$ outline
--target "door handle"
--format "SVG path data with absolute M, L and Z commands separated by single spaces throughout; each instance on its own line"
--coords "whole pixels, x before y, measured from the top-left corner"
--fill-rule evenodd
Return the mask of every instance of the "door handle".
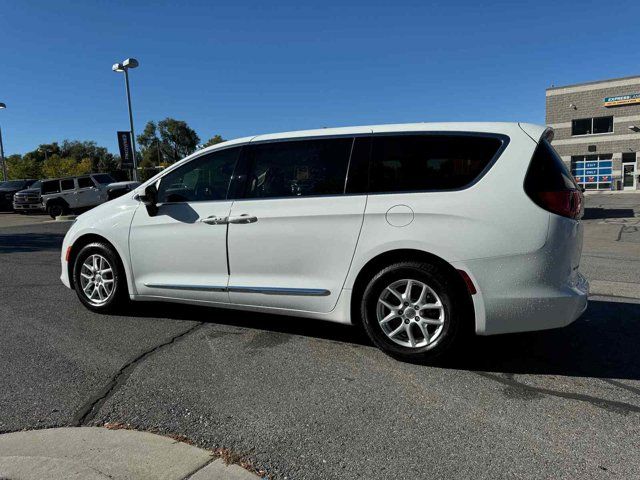
M 228 217 L 223 217 L 217 216 L 213 215 L 215 216 L 211 216 L 204 218 L 200 219 L 199 222 L 204 223 L 210 225 L 223 225 L 228 223 Z
M 252 216 L 248 214 L 243 214 L 239 216 L 234 216 L 228 217 L 228 223 L 235 224 L 245 224 L 254 223 L 258 221 L 258 219 L 256 216 Z

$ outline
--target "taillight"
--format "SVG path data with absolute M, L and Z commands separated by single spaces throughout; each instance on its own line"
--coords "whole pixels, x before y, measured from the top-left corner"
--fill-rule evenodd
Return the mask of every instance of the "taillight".
M 538 205 L 548 211 L 558 215 L 574 219 L 581 218 L 583 211 L 582 207 L 583 203 L 583 197 L 581 192 L 577 190 L 565 190 L 563 191 L 549 191 L 537 192 L 538 201 Z
M 583 214 L 583 195 L 561 158 L 544 137 L 539 143 L 531 159 L 524 183 L 524 189 L 527 195 L 540 207 L 552 213 L 572 219 L 580 219 Z

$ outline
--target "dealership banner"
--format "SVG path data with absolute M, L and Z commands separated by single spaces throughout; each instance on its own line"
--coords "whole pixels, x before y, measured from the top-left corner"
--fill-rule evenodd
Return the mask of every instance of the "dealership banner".
M 121 169 L 133 169 L 133 156 L 131 136 L 131 131 L 118 131 L 117 134 L 121 160 Z
M 606 107 L 627 105 L 640 103 L 640 93 L 636 93 L 632 94 L 618 96 L 608 97 L 604 98 L 604 106 Z

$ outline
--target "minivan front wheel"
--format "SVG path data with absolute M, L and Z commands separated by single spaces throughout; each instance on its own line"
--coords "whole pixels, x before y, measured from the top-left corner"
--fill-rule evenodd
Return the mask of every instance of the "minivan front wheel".
M 365 290 L 361 305 L 361 313 L 364 327 L 374 344 L 389 354 L 403 359 L 417 361 L 434 358 L 448 350 L 459 336 L 461 308 L 454 303 L 458 293 L 445 276 L 431 264 L 419 262 L 401 262 L 382 269 L 372 278 Z
M 111 312 L 126 302 L 127 285 L 117 255 L 109 245 L 100 242 L 96 242 L 84 246 L 76 256 L 73 269 L 75 290 L 82 303 L 91 310 L 101 312 Z

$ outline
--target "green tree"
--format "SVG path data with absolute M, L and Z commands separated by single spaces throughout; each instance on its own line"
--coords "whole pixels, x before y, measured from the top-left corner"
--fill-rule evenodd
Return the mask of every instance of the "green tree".
M 207 147 L 221 143 L 227 140 L 224 139 L 224 138 L 219 135 L 215 135 L 212 137 L 203 144 L 203 147 Z
M 41 178 L 41 163 L 34 159 L 23 157 L 17 153 L 6 158 L 7 166 L 7 172 L 10 179 L 14 179 Z
M 157 127 L 162 145 L 162 150 L 168 163 L 173 163 L 187 156 L 195 151 L 200 139 L 194 130 L 190 128 L 186 122 L 174 119 L 168 117 L 158 123 Z
M 92 172 L 92 159 L 88 158 L 84 158 L 79 161 L 72 157 L 61 157 L 57 154 L 49 157 L 42 163 L 42 175 L 46 178 L 50 178 L 80 175 L 90 173 Z

